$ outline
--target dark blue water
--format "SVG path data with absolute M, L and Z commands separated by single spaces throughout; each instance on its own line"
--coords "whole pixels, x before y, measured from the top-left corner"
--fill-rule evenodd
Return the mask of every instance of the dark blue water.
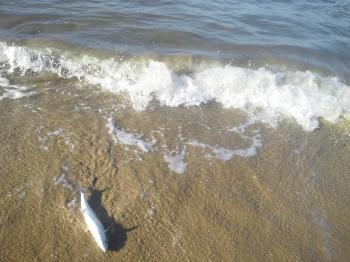
M 168 54 L 202 55 L 222 59 L 251 60 L 263 62 L 281 61 L 300 66 L 318 67 L 338 76 L 345 77 L 349 76 L 350 60 L 350 2 L 346 0 L 334 1 L 319 0 L 315 1 L 223 1 L 135 1 L 59 1 L 49 0 L 44 1 L 14 0 L 0 3 L 0 39 L 8 41 L 49 40 L 102 50 L 127 52 L 131 54 L 149 52 Z

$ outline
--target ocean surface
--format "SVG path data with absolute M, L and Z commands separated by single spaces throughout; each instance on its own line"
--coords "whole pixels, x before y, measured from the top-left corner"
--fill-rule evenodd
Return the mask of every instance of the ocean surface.
M 301 261 L 348 261 L 350 257 L 350 75 L 350 0 L 245 1 L 180 1 L 32 0 L 0 1 L 0 201 L 0 260 L 9 261 L 116 261 Z M 86 230 L 80 210 L 79 190 L 85 192 L 104 227 L 108 229 L 109 251 L 105 254 L 99 250 L 92 237 Z

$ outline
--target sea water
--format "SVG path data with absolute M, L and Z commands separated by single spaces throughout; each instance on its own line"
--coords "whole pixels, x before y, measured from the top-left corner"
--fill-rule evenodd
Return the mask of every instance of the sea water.
M 290 260 L 345 261 L 350 255 L 348 251 L 350 227 L 349 194 L 350 174 L 350 69 L 350 3 L 346 1 L 215 1 L 54 1 L 13 0 L 0 2 L 0 145 L 1 207 L 0 218 L 2 222 L 0 255 L 6 260 L 67 260 L 84 257 L 98 261 L 116 259 L 161 261 L 169 258 L 174 261 Z M 109 244 L 113 252 L 107 257 L 102 256 L 85 231 L 78 211 L 76 188 L 93 189 L 93 185 L 100 189 L 107 188 L 99 204 L 120 224 L 114 234 L 118 245 Z M 124 228 L 138 226 L 136 230 L 128 233 Z

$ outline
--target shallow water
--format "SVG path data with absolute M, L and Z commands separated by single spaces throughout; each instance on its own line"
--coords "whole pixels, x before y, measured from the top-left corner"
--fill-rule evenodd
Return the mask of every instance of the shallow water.
M 69 261 L 73 260 L 104 261 L 124 260 L 129 261 L 240 261 L 346 261 L 350 256 L 348 249 L 350 226 L 349 222 L 350 138 L 349 33 L 350 7 L 347 1 L 287 2 L 264 1 L 260 4 L 250 1 L 233 3 L 226 1 L 207 3 L 203 1 L 121 1 L 114 3 L 103 1 L 15 1 L 0 3 L 0 174 L 2 181 L 0 188 L 0 256 L 5 261 Z M 79 208 L 79 190 L 86 191 L 97 214 L 108 231 L 110 251 L 105 254 L 100 251 L 85 227 Z

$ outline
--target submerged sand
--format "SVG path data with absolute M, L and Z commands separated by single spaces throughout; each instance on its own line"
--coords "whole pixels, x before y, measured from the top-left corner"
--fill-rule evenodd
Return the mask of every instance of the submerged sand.
M 347 261 L 350 257 L 349 244 L 350 222 L 350 158 L 350 129 L 345 120 L 337 125 L 324 124 L 314 132 L 306 132 L 294 123 L 285 121 L 276 128 L 257 123 L 254 130 L 261 130 L 262 144 L 255 156 L 246 157 L 236 156 L 227 161 L 216 158 L 210 149 L 188 145 L 178 137 L 195 137 L 211 145 L 246 147 L 245 141 L 235 134 L 206 132 L 204 126 L 219 130 L 227 125 L 236 126 L 245 121 L 240 112 L 223 109 L 215 103 L 193 108 L 163 108 L 155 103 L 150 110 L 139 112 L 130 109 L 126 100 L 111 94 L 80 87 L 73 81 L 52 81 L 49 76 L 35 87 L 36 95 L 13 100 L 7 99 L 0 102 L 0 255 L 2 261 L 264 261 Z M 97 246 L 86 228 L 79 210 L 79 189 L 85 189 L 92 198 L 92 205 L 110 231 L 110 251 L 103 253 Z M 126 146 L 114 141 L 107 127 L 109 117 L 126 130 L 135 133 L 142 133 L 149 142 L 154 137 L 154 150 L 146 153 L 134 146 Z M 179 174 L 170 169 L 162 154 L 168 150 L 185 148 L 186 172 Z

